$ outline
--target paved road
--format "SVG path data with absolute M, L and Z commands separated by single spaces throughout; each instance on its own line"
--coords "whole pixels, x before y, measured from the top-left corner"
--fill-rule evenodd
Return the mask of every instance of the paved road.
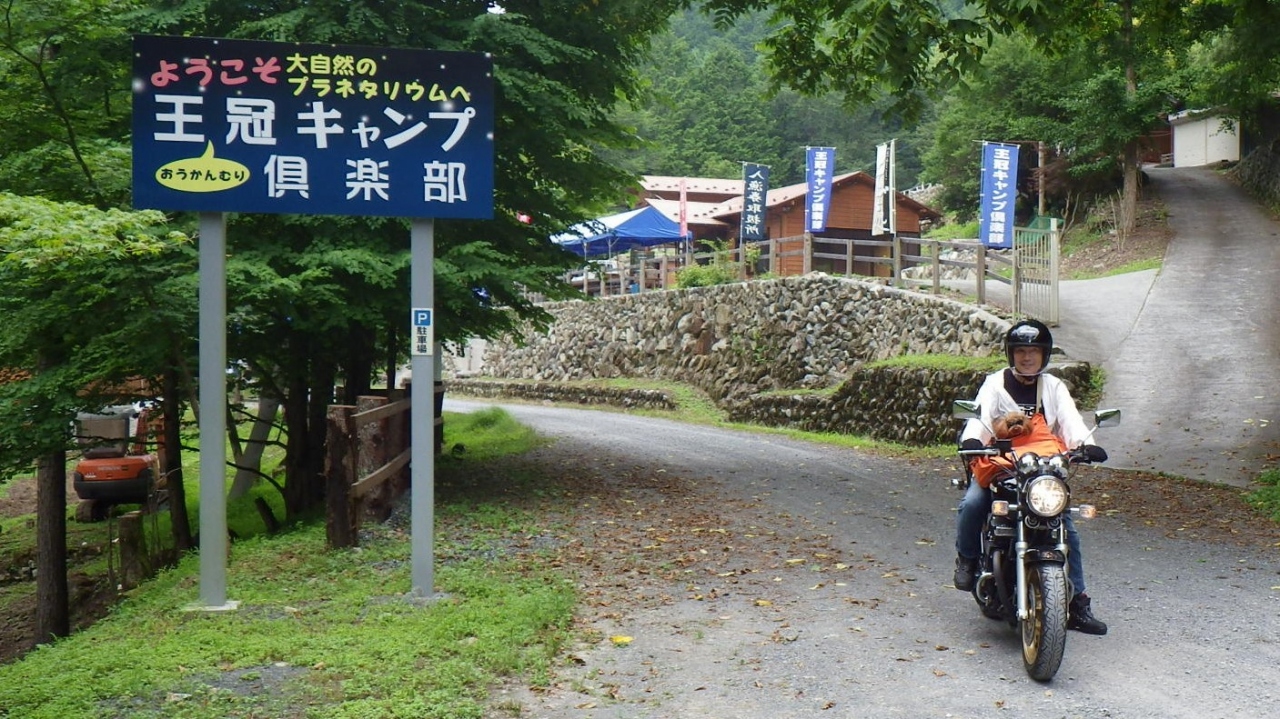
M 681 719 L 712 716 L 745 719 L 980 717 L 1004 716 L 1055 719 L 1258 719 L 1276 715 L 1275 668 L 1280 661 L 1280 564 L 1274 551 L 1205 543 L 1118 514 L 1083 523 L 1089 587 L 1096 611 L 1112 628 L 1106 638 L 1070 633 L 1063 667 L 1051 685 L 1038 684 L 1025 677 L 1014 632 L 1006 625 L 982 618 L 970 596 L 950 588 L 956 495 L 932 469 L 848 449 L 622 414 L 535 405 L 503 405 L 515 418 L 558 441 L 540 457 L 565 471 L 600 471 L 581 458 L 606 456 L 621 467 L 644 466 L 693 493 L 697 517 L 678 515 L 681 497 L 635 493 L 620 507 L 601 507 L 594 516 L 611 524 L 614 511 L 643 514 L 655 532 L 623 553 L 641 554 L 676 534 L 705 538 L 704 552 L 690 551 L 669 583 L 648 570 L 611 580 L 629 599 L 583 607 L 579 626 L 596 630 L 544 691 L 512 686 L 496 699 L 532 719 Z M 754 563 L 751 537 L 769 535 L 783 544 L 770 569 Z M 723 572 L 717 557 L 730 557 L 749 570 Z M 446 398 L 447 411 L 469 411 L 480 405 Z M 635 638 L 623 651 L 609 644 L 613 634 Z
M 1165 201 L 1174 235 L 1161 270 L 1088 281 L 1063 283 L 1061 298 L 1061 324 L 1054 335 L 1069 357 L 1100 363 L 1108 375 L 1104 404 L 1124 409 L 1124 425 L 1109 432 L 1106 441 L 1113 467 L 1150 470 L 1244 487 L 1280 457 L 1280 279 L 1280 226 L 1252 198 L 1214 171 L 1201 168 L 1151 168 L 1152 189 Z

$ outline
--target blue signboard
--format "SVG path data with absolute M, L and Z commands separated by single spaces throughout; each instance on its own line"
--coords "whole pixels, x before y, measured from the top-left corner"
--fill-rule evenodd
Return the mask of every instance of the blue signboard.
M 133 187 L 135 207 L 168 210 L 489 219 L 493 213 L 493 113 L 492 58 L 486 54 L 317 44 L 282 43 L 194 37 L 135 36 L 133 75 Z
M 980 240 L 984 245 L 994 248 L 1012 248 L 1015 222 L 1015 210 L 1019 146 L 994 143 L 983 143 L 980 215 Z
M 806 154 L 807 162 L 806 176 L 808 193 L 806 207 L 806 232 L 821 232 L 826 229 L 831 197 L 831 184 L 835 162 L 835 147 L 809 147 Z

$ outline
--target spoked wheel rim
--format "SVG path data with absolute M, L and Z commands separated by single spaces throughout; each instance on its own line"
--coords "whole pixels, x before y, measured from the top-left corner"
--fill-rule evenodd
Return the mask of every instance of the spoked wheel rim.
M 1048 681 L 1055 675 L 1061 663 L 1065 650 L 1067 615 L 1067 595 L 1066 580 L 1061 566 L 1039 565 L 1028 572 L 1028 605 L 1031 615 L 1020 622 L 1023 650 L 1024 665 L 1029 675 L 1038 681 Z

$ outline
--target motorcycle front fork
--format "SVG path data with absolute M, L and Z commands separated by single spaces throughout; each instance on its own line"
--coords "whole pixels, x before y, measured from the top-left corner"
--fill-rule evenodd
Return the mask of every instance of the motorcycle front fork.
M 1014 545 L 1015 591 L 1014 591 L 1018 621 L 1024 621 L 1030 618 L 1030 613 L 1026 556 L 1029 546 L 1026 540 L 1026 527 L 1020 521 L 1017 525 L 1017 533 Z M 1056 549 L 1064 559 L 1068 556 L 1069 549 L 1065 534 L 1065 526 L 1059 526 L 1056 532 L 1057 538 Z M 978 579 L 978 586 L 984 581 L 994 580 L 993 567 L 989 567 Z M 990 557 L 990 542 L 984 536 L 983 556 Z

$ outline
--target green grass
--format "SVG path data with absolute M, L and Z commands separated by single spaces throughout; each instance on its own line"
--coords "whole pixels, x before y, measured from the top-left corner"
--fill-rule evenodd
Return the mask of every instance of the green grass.
M 629 414 L 666 418 L 682 422 L 781 436 L 835 446 L 878 452 L 903 457 L 949 457 L 954 455 L 954 446 L 924 447 L 905 445 L 844 434 L 810 432 L 786 428 L 765 427 L 728 421 L 725 413 L 702 391 L 686 384 L 637 378 L 612 378 L 565 382 L 566 385 L 662 390 L 673 396 L 676 410 L 661 410 L 636 408 L 624 410 Z M 954 370 L 973 369 L 988 371 L 1007 366 L 1002 357 L 978 358 L 949 355 L 907 355 L 877 362 L 867 366 L 899 366 Z M 780 390 L 775 393 L 788 395 L 803 394 L 825 395 L 834 392 L 835 388 L 808 390 Z M 586 408 L 606 412 L 623 411 L 616 407 L 591 406 Z M 521 403 L 520 399 L 502 398 L 502 402 Z
M 928 239 L 943 241 L 958 240 L 973 240 L 979 236 L 979 223 L 976 219 L 972 221 L 963 223 L 955 222 L 950 222 L 929 231 L 924 237 Z
M 468 561 L 440 568 L 436 587 L 445 597 L 423 606 L 403 598 L 409 584 L 408 544 L 401 538 L 384 538 L 356 551 L 327 552 L 321 524 L 270 537 L 261 536 L 235 545 L 228 575 L 228 594 L 242 603 L 236 611 L 215 613 L 183 610 L 184 605 L 197 601 L 198 558 L 191 557 L 138 592 L 113 615 L 72 638 L 35 651 L 16 664 L 0 668 L 0 691 L 10 716 L 34 719 L 115 716 L 244 717 L 481 717 L 488 686 L 499 677 L 515 673 L 546 677 L 550 660 L 562 640 L 574 599 L 572 588 L 560 577 L 501 562 Z M 254 688 L 254 675 L 280 677 L 270 690 Z
M 491 407 L 468 413 L 445 412 L 443 416 L 446 430 L 446 450 L 461 444 L 460 452 L 469 461 L 476 461 L 511 455 L 519 454 L 545 443 L 533 430 L 517 422 L 508 414 L 499 408 Z M 447 450 L 437 461 L 446 463 L 454 461 L 455 454 Z
M 199 558 L 194 553 L 130 593 L 109 616 L 92 626 L 0 668 L 0 718 L 49 719 L 177 717 L 193 719 L 240 717 L 361 719 L 365 717 L 483 717 L 489 688 L 504 676 L 520 676 L 524 682 L 547 683 L 551 661 L 567 638 L 576 595 L 572 583 L 539 560 L 503 550 L 531 532 L 533 516 L 490 499 L 490 491 L 442 496 L 437 512 L 436 591 L 441 595 L 428 602 L 410 601 L 411 550 L 407 531 L 391 525 L 367 525 L 360 549 L 328 551 L 323 521 L 297 523 L 272 537 L 261 533 L 259 519 L 231 547 L 227 573 L 227 596 L 241 605 L 229 612 L 190 611 L 199 602 Z M 466 448 L 437 462 L 437 486 L 466 486 L 472 474 L 491 477 L 495 458 L 536 447 L 543 441 L 497 408 L 465 415 L 446 413 L 446 445 Z M 507 484 L 546 482 L 546 477 L 502 477 Z
M 868 363 L 866 368 L 899 367 L 913 369 L 925 369 L 945 371 L 974 371 L 989 372 L 1008 367 L 1006 358 L 1001 355 L 993 355 L 985 357 L 974 357 L 946 354 L 930 354 L 926 355 L 908 354 Z
M 1253 506 L 1269 516 L 1274 521 L 1280 524 L 1280 468 L 1273 468 L 1262 473 L 1258 478 L 1258 482 L 1262 487 L 1250 493 L 1246 499 Z

